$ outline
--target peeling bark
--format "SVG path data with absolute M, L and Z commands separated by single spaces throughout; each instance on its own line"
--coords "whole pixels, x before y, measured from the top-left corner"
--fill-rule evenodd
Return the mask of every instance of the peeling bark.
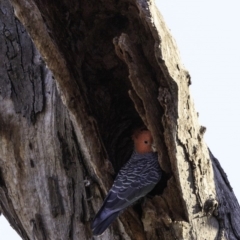
M 152 133 L 159 157 L 159 163 L 164 172 L 162 180 L 144 201 L 140 201 L 125 211 L 99 239 L 231 239 L 240 239 L 240 207 L 225 174 L 218 161 L 208 149 L 203 138 L 205 128 L 198 124 L 198 119 L 189 90 L 191 79 L 181 62 L 176 45 L 153 1 L 129 0 L 118 1 L 112 0 L 95 1 L 89 0 L 78 0 L 48 2 L 41 0 L 10 0 L 12 7 L 7 0 L 2 0 L 0 4 L 0 40 L 1 44 L 0 85 L 0 210 L 23 239 L 91 239 L 90 222 L 99 208 L 119 169 L 128 159 L 132 150 L 131 134 L 135 128 L 144 124 Z M 18 19 L 14 17 L 13 10 Z

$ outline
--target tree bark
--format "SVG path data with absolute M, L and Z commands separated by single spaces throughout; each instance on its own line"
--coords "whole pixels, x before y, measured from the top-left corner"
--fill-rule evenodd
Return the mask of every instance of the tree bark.
M 131 140 L 132 131 L 143 124 L 151 131 L 158 151 L 160 165 L 164 173 L 161 181 L 146 199 L 127 209 L 99 239 L 231 239 L 240 239 L 240 207 L 225 174 L 218 161 L 208 149 L 203 138 L 205 128 L 199 125 L 197 116 L 189 90 L 191 79 L 181 62 L 176 45 L 154 3 L 146 0 L 108 0 L 96 1 L 88 0 L 54 1 L 32 0 L 10 0 L 11 4 L 6 0 L 0 0 L 0 41 L 1 45 L 0 82 L 0 210 L 23 239 L 92 239 L 90 223 L 101 204 L 116 174 L 129 157 L 133 148 Z M 14 17 L 13 10 L 18 19 Z

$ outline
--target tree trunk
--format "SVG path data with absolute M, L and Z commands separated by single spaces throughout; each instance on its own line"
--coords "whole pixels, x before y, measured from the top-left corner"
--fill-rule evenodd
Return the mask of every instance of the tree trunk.
M 158 152 L 160 165 L 164 172 L 162 179 L 149 197 L 126 210 L 99 239 L 231 239 L 240 239 L 240 207 L 225 174 L 218 161 L 208 149 L 203 139 L 205 128 L 199 125 L 192 99 L 189 93 L 190 76 L 181 63 L 176 45 L 154 3 L 150 0 L 104 0 L 100 1 L 84 0 L 54 1 L 32 0 L 10 0 L 12 8 L 7 0 L 0 0 L 1 58 L 0 73 L 0 210 L 23 239 L 92 239 L 90 223 L 101 204 L 116 174 L 129 157 L 132 151 L 131 132 L 144 123 L 152 133 Z M 13 15 L 13 8 L 21 23 Z

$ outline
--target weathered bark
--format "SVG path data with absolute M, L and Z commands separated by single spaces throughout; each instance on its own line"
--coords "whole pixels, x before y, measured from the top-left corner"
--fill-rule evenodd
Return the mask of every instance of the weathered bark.
M 7 0 L 2 0 L 0 7 L 1 50 L 0 77 L 0 209 L 14 228 L 23 239 L 91 239 L 90 222 L 99 207 L 117 172 L 127 160 L 132 151 L 131 136 L 132 130 L 143 123 L 151 130 L 159 155 L 159 162 L 164 172 L 163 179 L 151 194 L 152 196 L 128 209 L 99 239 L 240 239 L 240 208 L 225 174 L 216 158 L 209 152 L 203 139 L 204 127 L 199 126 L 197 117 L 189 91 L 190 77 L 182 64 L 174 41 L 168 31 L 162 18 L 152 1 L 128 0 L 119 1 L 111 0 L 94 1 L 90 0 L 53 1 L 33 0 L 11 0 L 12 8 Z M 16 15 L 24 26 L 13 15 L 13 7 Z M 28 32 L 34 43 L 29 39 Z

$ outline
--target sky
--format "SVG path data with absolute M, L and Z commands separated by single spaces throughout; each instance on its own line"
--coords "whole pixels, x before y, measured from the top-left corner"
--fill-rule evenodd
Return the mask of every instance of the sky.
M 239 0 L 203 0 L 199 1 L 187 0 L 157 0 L 156 3 L 178 45 L 182 60 L 187 70 L 190 72 L 192 83 L 190 90 L 195 103 L 195 107 L 199 115 L 200 124 L 208 128 L 204 136 L 205 141 L 212 152 L 220 162 L 224 170 L 227 174 L 236 196 L 240 201 L 240 188 L 238 185 L 240 181 L 240 163 L 238 153 L 240 146 L 240 72 L 240 27 Z M 0 240 L 20 240 L 20 237 L 11 228 L 5 219 L 1 215 L 0 220 Z

